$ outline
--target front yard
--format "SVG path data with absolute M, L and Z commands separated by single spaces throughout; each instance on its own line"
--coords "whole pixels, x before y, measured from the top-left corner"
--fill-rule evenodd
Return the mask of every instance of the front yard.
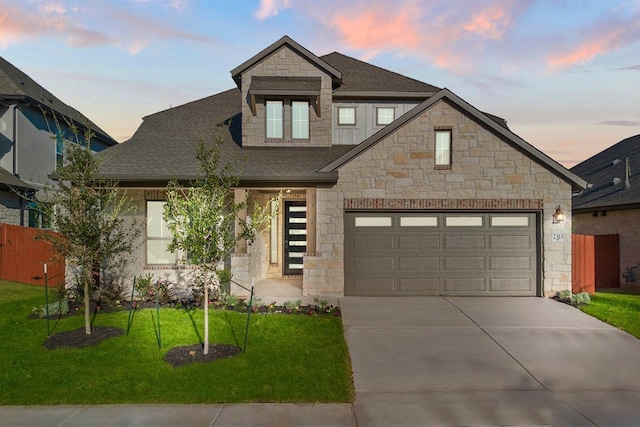
M 640 338 L 640 292 L 614 290 L 608 291 L 604 290 L 598 292 L 591 296 L 591 303 L 588 305 L 581 306 L 581 310 L 588 314 L 627 332 L 635 337 Z
M 160 310 L 162 349 L 157 345 L 157 318 L 155 308 L 136 311 L 129 335 L 117 336 L 92 347 L 49 350 L 43 346 L 47 333 L 46 319 L 30 318 L 32 307 L 44 304 L 44 288 L 0 280 L 0 405 L 101 404 L 128 403 L 293 402 L 351 402 L 354 396 L 349 355 L 340 317 L 275 314 L 252 314 L 246 353 L 219 360 L 174 368 L 162 358 L 172 347 L 201 343 L 203 311 L 165 308 Z M 246 314 L 213 309 L 210 313 L 211 342 L 243 346 Z M 99 314 L 95 318 L 93 325 L 127 329 L 128 310 Z M 51 321 L 52 334 L 83 327 L 83 316 L 76 315 Z

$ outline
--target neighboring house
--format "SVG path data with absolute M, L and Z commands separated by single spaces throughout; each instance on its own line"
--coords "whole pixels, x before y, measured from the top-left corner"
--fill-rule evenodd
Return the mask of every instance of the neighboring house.
M 35 191 L 34 187 L 21 180 L 15 175 L 0 166 L 0 223 L 13 224 L 22 226 L 26 225 L 25 220 L 27 216 L 28 204 L 27 199 L 33 198 Z
M 165 250 L 171 238 L 162 218 L 166 182 L 174 177 L 186 182 L 199 174 L 194 150 L 199 138 L 214 138 L 219 119 L 230 126 L 224 134 L 223 156 L 239 155 L 247 162 L 235 195 L 241 198 L 248 189 L 251 200 L 265 203 L 283 190 L 285 196 L 270 229 L 260 233 L 252 245 L 241 244 L 230 262 L 234 279 L 244 284 L 267 278 L 302 277 L 303 295 L 544 295 L 571 287 L 571 219 L 552 224 L 557 207 L 570 213 L 572 192 L 584 189 L 587 183 L 511 132 L 501 118 L 483 113 L 447 89 L 441 89 L 335 52 L 319 57 L 285 36 L 230 72 L 236 88 L 146 117 L 131 140 L 104 151 L 108 159 L 100 170 L 104 177 L 120 179 L 120 185 L 128 189 L 147 225 L 145 240 L 130 274 L 166 274 L 179 284 L 189 279 L 189 268 L 178 264 L 178 256 Z
M 619 280 L 626 282 L 626 271 L 640 266 L 640 134 L 623 140 L 573 167 L 571 171 L 591 183 L 591 187 L 573 196 L 574 233 L 589 235 L 619 235 Z M 640 282 L 640 277 L 632 277 L 636 283 Z M 634 276 L 638 276 L 638 271 L 634 270 Z
M 16 206 L 18 197 L 13 193 L 10 188 L 38 190 L 55 184 L 48 178 L 64 159 L 64 145 L 70 141 L 78 141 L 69 126 L 76 126 L 80 132 L 80 142 L 87 125 L 95 135 L 91 140 L 91 148 L 95 153 L 118 143 L 109 135 L 74 109 L 61 101 L 21 71 L 0 56 L 0 167 L 15 177 L 19 177 L 21 183 L 8 182 L 6 174 L 1 173 L 0 178 L 4 183 L 1 201 L 3 211 L 9 210 L 14 212 L 3 216 L 2 221 L 23 225 L 37 226 L 42 224 L 37 206 L 31 204 L 28 217 L 23 205 Z M 3 202 L 10 198 L 8 204 Z

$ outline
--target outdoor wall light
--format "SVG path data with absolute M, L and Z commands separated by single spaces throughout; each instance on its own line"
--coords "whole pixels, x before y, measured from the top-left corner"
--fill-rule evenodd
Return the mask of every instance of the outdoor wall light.
M 552 223 L 556 224 L 561 222 L 565 220 L 565 212 L 562 210 L 560 205 L 558 205 L 553 215 L 552 214 L 553 219 Z

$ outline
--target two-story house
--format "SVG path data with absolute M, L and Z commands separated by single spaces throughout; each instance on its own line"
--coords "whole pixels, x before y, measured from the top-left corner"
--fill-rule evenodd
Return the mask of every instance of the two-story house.
M 138 213 L 146 223 L 146 233 L 130 274 L 166 274 L 179 285 L 189 280 L 190 269 L 178 264 L 178 256 L 166 250 L 171 238 L 162 217 L 166 182 L 174 177 L 186 182 L 199 174 L 194 148 L 200 138 L 212 139 L 218 131 L 217 122 L 225 121 L 222 156 L 240 156 L 246 163 L 235 195 L 242 198 L 247 190 L 251 201 L 266 203 L 281 191 L 285 196 L 269 229 L 261 232 L 252 244 L 240 246 L 230 261 L 234 280 L 244 284 L 265 279 L 298 278 L 304 295 L 545 295 L 571 287 L 571 215 L 571 191 L 586 187 L 586 182 L 511 132 L 503 119 L 482 112 L 451 92 L 337 53 L 317 56 L 286 35 L 230 72 L 236 88 L 146 117 L 131 140 L 104 151 L 107 158 L 100 171 L 104 177 L 118 179 L 137 203 Z
M 65 144 L 83 140 L 85 128 L 89 127 L 94 134 L 91 140 L 91 148 L 95 153 L 117 144 L 115 140 L 76 110 L 61 101 L 23 72 L 0 56 L 0 222 L 22 225 L 39 226 L 43 224 L 35 203 L 27 203 L 18 193 L 33 192 L 56 184 L 49 177 L 55 170 L 57 165 L 64 161 L 64 150 Z M 73 133 L 71 126 L 76 126 L 79 130 L 79 136 Z

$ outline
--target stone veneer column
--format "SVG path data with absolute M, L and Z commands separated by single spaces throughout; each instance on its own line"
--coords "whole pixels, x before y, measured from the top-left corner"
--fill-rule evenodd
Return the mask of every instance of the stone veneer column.
M 236 235 L 241 232 L 239 219 L 240 220 L 246 221 L 247 217 L 247 211 L 248 210 L 244 209 L 238 213 L 239 218 L 235 218 L 235 231 Z M 234 195 L 235 203 L 239 203 L 246 199 L 247 195 L 247 189 L 234 189 Z M 240 239 L 237 243 L 235 251 L 237 255 L 246 254 L 247 252 L 247 243 L 245 239 Z

